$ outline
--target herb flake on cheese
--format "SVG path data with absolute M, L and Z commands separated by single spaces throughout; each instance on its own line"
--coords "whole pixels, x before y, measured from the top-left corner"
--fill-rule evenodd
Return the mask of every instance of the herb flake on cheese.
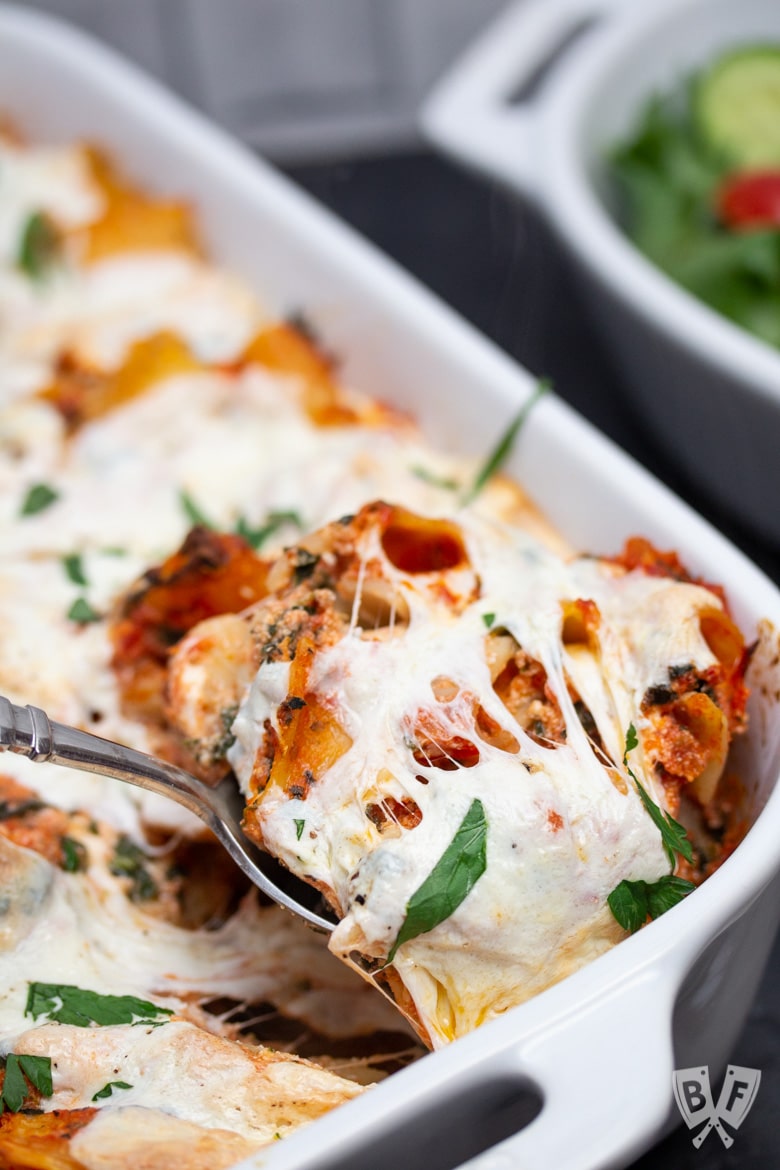
M 458 490 L 460 484 L 455 478 L 439 475 L 422 465 L 416 464 L 410 467 L 410 472 L 421 481 L 444 490 L 453 491 Z
M 157 884 L 147 868 L 149 859 L 140 847 L 127 836 L 123 834 L 117 841 L 109 866 L 109 871 L 115 876 L 129 878 L 131 882 L 129 894 L 130 900 L 137 903 L 148 901 L 156 897 L 159 892 Z
M 105 1086 L 94 1094 L 91 1099 L 93 1102 L 101 1099 L 105 1099 L 111 1097 L 114 1089 L 129 1090 L 133 1088 L 133 1085 L 122 1081 L 108 1081 Z
M 30 486 L 20 509 L 20 516 L 28 516 L 36 514 L 51 506 L 59 497 L 57 490 L 45 483 L 38 483 Z
M 70 620 L 80 624 L 86 624 L 96 622 L 101 620 L 101 614 L 83 597 L 79 597 L 73 603 L 68 611 L 67 616 Z
M 22 231 L 17 257 L 17 267 L 33 280 L 39 280 L 46 276 L 59 256 L 61 240 L 56 226 L 44 212 L 36 211 L 29 216 Z
M 181 489 L 178 496 L 180 504 L 188 520 L 195 526 L 205 527 L 210 530 L 215 530 L 217 526 L 211 522 L 190 494 L 186 490 Z
M 303 521 L 299 513 L 293 510 L 273 510 L 268 513 L 264 523 L 257 528 L 253 528 L 243 515 L 239 517 L 235 530 L 236 534 L 243 538 L 254 550 L 259 548 L 282 527 L 289 524 L 295 526 L 302 531 L 304 527 Z
M 87 853 L 83 843 L 68 836 L 63 836 L 60 841 L 62 857 L 61 868 L 67 872 L 72 873 L 81 872 L 87 868 Z
M 67 577 L 72 583 L 82 586 L 88 586 L 88 581 L 84 570 L 82 557 L 80 553 L 73 553 L 63 557 L 62 563 Z

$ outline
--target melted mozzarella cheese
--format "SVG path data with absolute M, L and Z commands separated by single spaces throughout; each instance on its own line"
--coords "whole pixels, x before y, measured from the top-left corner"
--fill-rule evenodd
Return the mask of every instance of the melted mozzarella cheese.
M 216 930 L 186 930 L 146 914 L 140 906 L 128 901 L 109 869 L 108 849 L 100 837 L 83 838 L 90 855 L 90 873 L 74 875 L 55 869 L 39 855 L 15 846 L 0 835 L 0 867 L 6 895 L 0 919 L 0 1051 L 12 1050 L 33 1024 L 25 1012 L 29 982 L 46 982 L 73 985 L 105 994 L 132 995 L 183 1011 L 188 1000 L 228 996 L 240 1002 L 269 1002 L 329 1036 L 353 1035 L 398 1025 L 392 1009 L 328 954 L 321 939 L 299 922 L 276 908 L 260 909 L 252 896 L 243 901 L 238 912 Z M 219 1019 L 214 1017 L 213 1028 L 219 1030 Z
M 29 703 L 42 707 L 52 719 L 94 731 L 106 738 L 146 751 L 150 750 L 146 729 L 122 716 L 116 679 L 111 663 L 113 651 L 105 619 L 84 624 L 67 617 L 76 599 L 85 596 L 98 613 L 107 614 L 120 585 L 124 590 L 141 571 L 140 560 L 98 552 L 83 556 L 81 564 L 89 584 L 85 588 L 70 580 L 61 557 L 8 558 L 0 564 L 0 693 L 20 706 Z M 9 754 L 2 758 L 1 770 L 41 794 L 47 802 L 67 810 L 89 808 L 92 814 L 135 836 L 139 834 L 139 817 L 190 831 L 200 831 L 200 821 L 180 806 L 107 778 L 42 762 L 34 764 L 22 756 Z
M 57 355 L 64 349 L 89 368 L 116 370 L 134 342 L 167 331 L 181 337 L 197 359 L 209 364 L 234 360 L 264 321 L 255 298 L 240 281 L 183 254 L 142 252 L 117 255 L 83 270 L 65 264 L 34 285 L 18 273 L 0 277 L 0 307 L 6 324 L 0 344 L 0 368 L 4 376 L 3 398 L 9 399 L 46 387 L 52 380 Z
M 139 1170 L 167 1170 L 174 1165 L 180 1170 L 228 1170 L 265 1143 L 243 1137 L 233 1131 L 216 1126 L 207 1129 L 157 1109 L 121 1106 L 111 1110 L 102 1109 L 86 1126 L 75 1134 L 71 1142 L 71 1153 L 86 1170 Z
M 642 698 L 649 686 L 668 680 L 669 665 L 692 663 L 702 670 L 716 662 L 699 627 L 699 614 L 720 604 L 712 594 L 700 587 L 623 571 L 591 559 L 565 563 L 529 537 L 464 514 L 460 519 L 483 594 L 458 617 L 408 587 L 409 625 L 386 639 L 363 639 L 357 629 L 318 653 L 306 685 L 334 712 L 353 744 L 300 799 L 291 799 L 280 785 L 269 785 L 257 807 L 266 846 L 295 870 L 334 890 L 345 915 L 331 937 L 332 950 L 346 959 L 352 951 L 385 958 L 400 930 L 409 901 L 446 850 L 474 799 L 481 800 L 487 822 L 487 868 L 469 895 L 442 924 L 401 946 L 394 962 L 434 1043 L 450 1040 L 555 982 L 623 937 L 605 902 L 609 894 L 623 879 L 655 881 L 670 870 L 660 834 L 620 767 L 629 724 L 643 731 Z M 485 653 L 485 612 L 543 667 L 566 724 L 566 742 L 546 746 L 527 736 L 493 690 Z M 435 706 L 432 685 L 437 677 L 452 681 L 463 697 L 462 720 L 450 715 L 452 734 L 465 735 L 475 694 L 488 716 L 515 738 L 520 750 L 515 754 L 478 739 L 479 762 L 443 772 L 413 759 L 408 740 L 420 712 Z M 238 713 L 231 761 L 249 795 L 252 765 L 287 689 L 284 669 L 272 662 L 261 667 Z M 584 598 L 595 602 L 600 615 L 597 650 L 580 657 L 562 643 L 563 603 Z M 388 797 L 413 800 L 423 817 L 414 828 L 385 838 L 366 816 L 366 806 Z M 567 683 L 567 671 L 587 703 L 613 764 L 607 768 L 580 723 Z M 634 765 L 657 803 L 664 804 L 664 789 L 643 769 L 640 751 Z
M 80 430 L 63 450 L 55 432 L 43 447 L 30 452 L 23 476 L 6 464 L 9 488 L 0 501 L 0 524 L 8 528 L 8 550 L 27 556 L 117 546 L 140 562 L 151 563 L 169 554 L 183 539 L 191 522 L 180 498 L 184 490 L 215 525 L 230 530 L 241 516 L 258 525 L 269 511 L 296 511 L 307 530 L 358 507 L 369 499 L 390 494 L 401 503 L 426 511 L 453 509 L 453 493 L 423 481 L 414 473 L 423 447 L 406 428 L 380 430 L 354 426 L 318 428 L 303 413 L 296 381 L 253 368 L 237 379 L 210 372 L 170 378 Z M 20 512 L 29 484 L 46 481 L 59 492 L 57 500 L 43 512 L 20 519 Z M 10 411 L 15 434 L 23 428 L 32 407 Z M 295 537 L 297 529 L 291 525 L 277 533 L 277 547 Z
M 65 1025 L 44 1025 L 19 1037 L 19 1050 L 32 1055 L 51 1055 L 54 1070 L 52 1108 L 79 1109 L 109 1082 L 121 1080 L 131 1088 L 114 1090 L 102 1108 L 106 1113 L 128 1109 L 138 1110 L 139 1121 L 146 1110 L 158 1110 L 202 1129 L 229 1127 L 234 1132 L 261 1145 L 361 1093 L 361 1087 L 297 1057 L 238 1046 L 182 1021 L 173 1021 L 157 1027 L 125 1025 L 84 1029 Z

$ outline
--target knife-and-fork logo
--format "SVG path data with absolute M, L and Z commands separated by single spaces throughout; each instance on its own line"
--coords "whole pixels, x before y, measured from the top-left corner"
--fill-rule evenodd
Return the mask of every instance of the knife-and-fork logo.
M 704 1066 L 676 1070 L 673 1075 L 673 1084 L 675 1099 L 688 1129 L 700 1129 L 693 1138 L 693 1145 L 698 1149 L 714 1128 L 727 1148 L 733 1144 L 734 1139 L 723 1123 L 736 1130 L 743 1122 L 755 1100 L 762 1076 L 759 1070 L 729 1064 L 716 1105 L 714 1105 L 708 1068 Z

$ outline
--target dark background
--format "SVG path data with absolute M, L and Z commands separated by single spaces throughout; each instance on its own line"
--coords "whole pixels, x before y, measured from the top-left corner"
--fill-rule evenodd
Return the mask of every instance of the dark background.
M 705 500 L 655 446 L 626 403 L 621 383 L 587 318 L 561 252 L 539 218 L 493 184 L 472 177 L 425 150 L 338 163 L 287 166 L 287 174 L 400 263 L 532 372 L 551 377 L 559 394 L 716 525 L 780 584 L 780 548 L 767 546 Z M 780 1100 L 780 943 L 776 943 L 758 996 L 741 1039 L 732 1056 L 733 1063 L 761 1070 L 762 1080 L 756 1102 L 728 1152 L 713 1131 L 698 1151 L 692 1146 L 690 1133 L 683 1127 L 634 1164 L 634 1170 L 766 1170 L 780 1165 L 780 1131 L 775 1122 L 774 1107 Z

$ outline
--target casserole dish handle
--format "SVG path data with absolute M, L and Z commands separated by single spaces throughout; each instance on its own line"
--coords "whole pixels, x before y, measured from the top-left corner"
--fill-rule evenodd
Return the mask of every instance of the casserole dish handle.
M 549 91 L 548 75 L 582 36 L 592 36 L 600 30 L 589 27 L 599 21 L 619 18 L 621 11 L 631 8 L 632 0 L 521 0 L 505 11 L 446 73 L 425 102 L 420 112 L 420 125 L 425 136 L 438 147 L 478 169 L 503 178 L 534 198 L 539 193 L 538 173 L 543 164 L 540 119 Z
M 628 1163 L 658 1139 L 669 1122 L 673 1106 L 673 1057 L 672 1020 L 678 980 L 655 965 L 625 984 L 611 988 L 521 1044 L 516 1050 L 518 1071 L 539 1089 L 543 1100 L 539 1114 L 527 1127 L 466 1163 L 470 1170 L 505 1170 L 546 1166 L 561 1170 L 589 1170 Z

